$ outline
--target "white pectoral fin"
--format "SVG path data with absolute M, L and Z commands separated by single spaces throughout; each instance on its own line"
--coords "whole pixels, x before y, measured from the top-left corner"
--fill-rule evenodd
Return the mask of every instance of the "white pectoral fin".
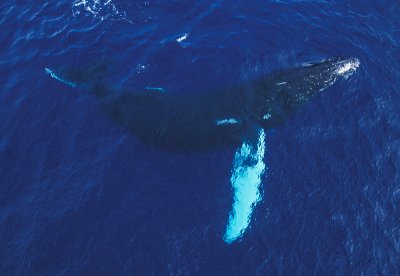
M 224 241 L 228 243 L 232 243 L 243 235 L 250 223 L 252 213 L 254 208 L 261 199 L 262 194 L 260 193 L 261 181 L 262 176 L 266 169 L 266 166 L 263 159 L 266 151 L 265 142 L 265 132 L 263 128 L 258 128 L 251 131 L 257 131 L 256 135 L 251 135 L 249 139 L 242 144 L 236 151 L 233 163 L 232 173 L 230 181 L 234 192 L 234 199 L 228 222 L 224 236 Z

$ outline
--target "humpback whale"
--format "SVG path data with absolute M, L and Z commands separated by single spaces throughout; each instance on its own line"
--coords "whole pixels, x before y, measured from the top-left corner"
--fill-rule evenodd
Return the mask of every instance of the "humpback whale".
M 233 204 L 224 236 L 226 242 L 231 243 L 241 237 L 249 225 L 252 211 L 261 198 L 260 190 L 261 178 L 266 169 L 263 159 L 265 154 L 265 131 L 278 126 L 319 93 L 330 87 L 340 78 L 347 78 L 355 72 L 361 62 L 356 58 L 333 58 L 322 61 L 304 64 L 301 66 L 284 70 L 220 91 L 195 94 L 175 94 L 166 92 L 159 88 L 152 88 L 134 92 L 119 92 L 106 89 L 101 85 L 94 85 L 91 90 L 107 113 L 122 127 L 132 132 L 144 142 L 156 147 L 181 151 L 190 151 L 225 146 L 236 148 L 233 164 L 231 182 L 234 194 Z M 73 87 L 78 87 L 75 82 L 65 80 L 46 67 L 46 72 L 55 79 Z

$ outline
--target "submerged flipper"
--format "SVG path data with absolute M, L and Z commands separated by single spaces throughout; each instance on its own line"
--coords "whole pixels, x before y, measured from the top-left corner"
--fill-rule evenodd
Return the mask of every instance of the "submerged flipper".
M 249 225 L 254 207 L 260 202 L 262 195 L 260 191 L 261 188 L 262 176 L 267 168 L 264 162 L 264 157 L 266 149 L 265 144 L 265 132 L 263 128 L 255 128 L 248 131 L 252 132 L 237 150 L 234 158 L 231 179 L 230 179 L 234 195 L 234 199 L 225 234 L 224 235 L 224 241 L 230 244 L 242 236 Z

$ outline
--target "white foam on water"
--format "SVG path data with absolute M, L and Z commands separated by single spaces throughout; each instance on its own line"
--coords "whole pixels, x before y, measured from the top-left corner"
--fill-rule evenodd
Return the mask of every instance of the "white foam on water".
M 133 23 L 127 19 L 125 12 L 120 9 L 116 3 L 112 0 L 76 0 L 73 2 L 72 11 L 73 15 L 76 16 L 82 15 L 89 16 L 102 20 L 102 21 L 107 19 L 119 21 L 120 20 L 124 20 Z
M 265 142 L 265 131 L 260 129 L 257 141 L 253 144 L 245 141 L 240 148 L 236 151 L 234 159 L 231 180 L 231 184 L 234 191 L 234 200 L 231 213 L 230 214 L 224 237 L 224 241 L 230 244 L 242 236 L 250 223 L 252 213 L 254 208 L 261 199 L 260 187 L 261 183 L 261 178 L 266 168 L 264 161 L 263 161 L 266 149 Z
M 263 117 L 264 120 L 267 120 L 271 118 L 272 117 L 271 113 L 266 113 Z
M 346 78 L 353 74 L 358 68 L 360 64 L 360 61 L 357 59 L 351 59 L 350 61 L 343 63 L 340 67 L 336 69 L 335 74 L 342 76 L 345 78 Z
M 186 32 L 184 35 L 176 39 L 177 42 L 179 43 L 187 39 L 188 35 Z
M 136 67 L 136 73 L 139 74 L 143 73 L 144 72 L 148 69 L 149 65 L 147 64 L 148 65 L 144 64 L 138 64 Z

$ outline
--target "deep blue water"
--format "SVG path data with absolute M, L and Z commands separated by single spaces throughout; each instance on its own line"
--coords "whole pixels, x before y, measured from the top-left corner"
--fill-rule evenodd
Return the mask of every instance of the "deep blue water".
M 90 0 L 48 1 L 1 1 L 0 38 L 0 269 L 0 275 L 184 275 L 188 274 L 215 275 L 337 274 L 394 275 L 400 272 L 400 1 L 164 1 Z M 234 152 L 224 149 L 182 154 L 149 147 L 131 133 L 116 125 L 104 112 L 94 97 L 46 75 L 45 67 L 66 74 L 71 71 L 78 72 L 83 81 L 91 80 L 92 66 L 107 65 L 107 74 L 93 73 L 114 89 L 157 87 L 178 93 L 194 93 L 224 87 L 281 69 L 298 66 L 304 62 L 336 56 L 355 57 L 360 60 L 360 68 L 352 77 L 341 81 L 313 100 L 281 126 L 266 133 L 265 173 L 262 177 L 262 200 L 255 208 L 250 224 L 243 237 L 228 245 L 223 238 L 233 198 L 230 177 Z

